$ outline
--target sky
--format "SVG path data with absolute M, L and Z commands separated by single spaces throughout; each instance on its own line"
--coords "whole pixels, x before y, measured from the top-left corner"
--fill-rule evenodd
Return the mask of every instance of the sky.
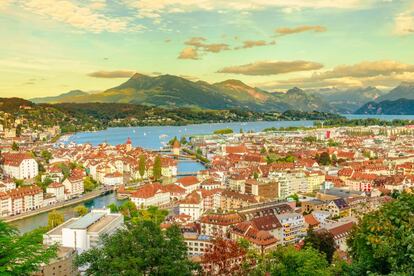
M 390 89 L 403 82 L 414 81 L 414 1 L 381 0 L 172 0 L 0 0 L 0 97 L 20 97 L 27 98 L 56 95 L 75 89 L 91 92 L 101 91 L 119 85 L 136 72 L 153 76 L 164 74 L 173 74 L 192 80 L 202 80 L 212 83 L 230 79 L 238 79 L 249 85 L 272 91 L 284 91 L 294 86 L 309 89 L 332 87 L 341 88 L 375 86 L 381 89 Z

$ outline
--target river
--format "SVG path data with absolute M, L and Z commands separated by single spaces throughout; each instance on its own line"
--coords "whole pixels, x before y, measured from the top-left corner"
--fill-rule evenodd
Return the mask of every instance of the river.
M 204 124 L 181 126 L 162 126 L 140 127 L 109 128 L 105 130 L 94 132 L 87 132 L 77 133 L 69 137 L 65 142 L 68 143 L 72 142 L 80 144 L 85 143 L 89 143 L 96 145 L 105 142 L 114 145 L 123 143 L 130 137 L 134 146 L 139 146 L 148 149 L 158 149 L 175 136 L 179 137 L 201 134 L 211 134 L 214 130 L 226 128 L 230 128 L 237 133 L 241 129 L 244 131 L 259 131 L 269 127 L 279 127 L 300 126 L 309 127 L 313 125 L 313 121 L 275 121 L 273 122 L 262 121 L 258 122 L 243 122 Z M 47 219 L 48 213 L 44 213 L 17 221 L 12 223 L 23 233 L 30 231 L 38 227 L 47 225 Z M 112 203 L 120 204 L 121 202 L 117 200 L 114 193 L 111 193 L 83 203 L 89 208 L 101 208 L 107 206 Z M 414 116 L 404 115 L 343 115 L 350 119 L 371 118 L 377 118 L 385 120 L 402 119 L 414 119 Z M 182 162 L 178 164 L 178 172 L 193 172 L 204 169 L 204 166 L 196 162 Z M 74 216 L 73 210 L 74 206 L 58 209 L 63 212 L 66 220 Z

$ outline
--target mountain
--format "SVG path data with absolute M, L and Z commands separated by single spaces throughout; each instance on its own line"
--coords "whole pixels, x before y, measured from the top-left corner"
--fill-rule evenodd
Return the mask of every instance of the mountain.
M 331 88 L 326 88 L 318 90 L 308 90 L 307 92 L 318 96 L 322 98 L 341 113 L 352 113 L 366 103 L 377 99 L 387 93 L 374 87 L 362 87 L 360 88 L 345 89 Z
M 393 100 L 397 100 L 402 98 L 407 99 L 414 99 L 414 83 L 404 82 L 398 86 L 391 90 L 386 94 L 378 98 L 376 101 L 377 102 L 388 100 L 392 101 Z
M 379 102 L 370 102 L 364 105 L 354 113 L 357 114 L 373 114 L 396 115 L 414 115 L 414 99 L 401 99 L 403 98 L 393 101 L 387 100 Z
M 164 75 L 153 77 L 140 74 L 136 74 L 120 85 L 99 93 L 91 94 L 83 92 L 75 94 L 63 94 L 55 97 L 39 98 L 34 99 L 35 102 L 50 103 L 61 103 L 65 102 L 82 103 L 92 102 L 113 103 L 130 103 L 169 108 L 184 107 L 207 109 L 219 109 L 244 108 L 256 111 L 285 111 L 291 109 L 302 111 L 311 111 L 316 110 L 321 111 L 332 112 L 337 111 L 317 95 L 310 95 L 298 88 L 293 89 L 285 93 L 272 93 L 256 88 L 251 87 L 238 80 L 229 80 L 213 84 L 202 81 L 194 82 L 177 76 L 169 75 Z
M 83 91 L 79 90 L 73 90 L 59 95 L 57 96 L 46 97 L 40 98 L 32 98 L 31 101 L 35 103 L 51 103 L 68 102 L 72 101 L 74 98 L 81 97 L 89 95 L 89 94 Z

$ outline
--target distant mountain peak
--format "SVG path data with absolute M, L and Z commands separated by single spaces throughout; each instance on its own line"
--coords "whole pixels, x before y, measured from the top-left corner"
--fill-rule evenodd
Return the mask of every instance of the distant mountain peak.
M 300 93 L 301 94 L 305 92 L 301 89 L 297 87 L 294 87 L 290 89 L 287 91 L 287 94 L 298 94 Z
M 249 86 L 242 82 L 242 81 L 234 79 L 230 79 L 226 80 L 222 82 L 216 83 L 218 85 L 227 85 L 234 86 L 249 87 Z
M 134 79 L 134 80 L 142 78 L 148 78 L 149 76 L 143 74 L 137 73 L 136 73 L 129 79 Z

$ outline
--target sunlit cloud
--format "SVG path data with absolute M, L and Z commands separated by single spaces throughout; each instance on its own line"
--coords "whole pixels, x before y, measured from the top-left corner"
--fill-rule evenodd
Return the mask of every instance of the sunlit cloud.
M 192 47 L 185 47 L 181 52 L 178 57 L 180 59 L 190 59 L 195 60 L 199 59 L 199 55 L 196 49 Z
M 243 65 L 226 67 L 217 72 L 220 73 L 250 75 L 262 76 L 267 75 L 275 75 L 288 73 L 295 72 L 317 70 L 323 68 L 322 64 L 315 62 L 297 60 L 299 61 L 261 61 L 253 63 Z
M 135 74 L 136 72 L 137 71 L 125 70 L 118 70 L 114 71 L 100 71 L 92 72 L 88 74 L 87 75 L 91 77 L 98 78 L 128 78 Z
M 275 32 L 279 35 L 289 35 L 298 33 L 309 32 L 316 32 L 318 33 L 327 31 L 326 27 L 321 26 L 317 25 L 313 26 L 307 25 L 303 25 L 305 26 L 300 26 L 292 28 L 287 27 L 281 28 L 276 29 Z

